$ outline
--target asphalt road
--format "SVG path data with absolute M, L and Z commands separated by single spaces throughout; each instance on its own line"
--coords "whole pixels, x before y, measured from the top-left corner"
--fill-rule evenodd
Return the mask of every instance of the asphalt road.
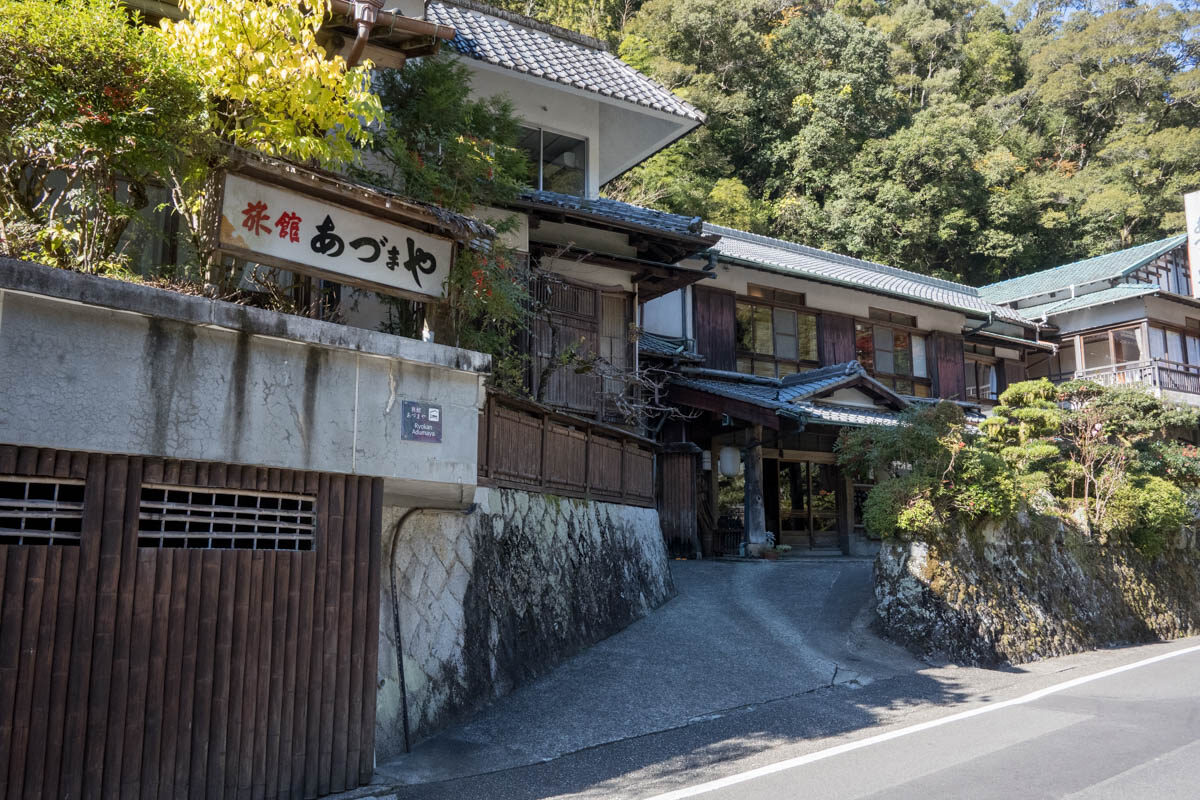
M 659 611 L 576 657 L 543 678 L 497 701 L 469 721 L 419 745 L 410 756 L 379 767 L 374 796 L 434 800 L 541 800 L 560 797 L 643 800 L 679 791 L 702 798 L 883 797 L 1062 797 L 1095 784 L 1096 797 L 1141 797 L 1120 781 L 1137 780 L 1139 763 L 1162 763 L 1163 771 L 1141 767 L 1142 778 L 1169 781 L 1200 754 L 1190 741 L 1200 738 L 1200 656 L 1184 656 L 1009 707 L 996 705 L 1074 679 L 1196 644 L 1192 641 L 1101 651 L 998 671 L 922 663 L 870 633 L 870 563 L 839 561 L 822 563 L 679 563 L 674 570 L 680 595 Z M 1200 798 L 1199 771 L 1180 777 L 1182 794 L 1156 783 L 1153 796 Z M 796 768 L 778 770 L 780 762 L 817 758 Z M 945 724 L 939 721 L 965 712 L 978 715 Z M 830 757 L 831 748 L 848 746 L 860 749 Z M 916 733 L 904 732 L 920 723 L 940 726 Z M 898 733 L 897 739 L 871 744 L 874 737 Z M 714 780 L 739 781 L 725 788 L 705 784 Z M 744 780 L 746 773 L 761 769 L 770 773 Z
M 701 785 L 659 796 L 659 800 L 773 800 L 793 797 L 856 800 L 875 798 L 1041 798 L 1193 800 L 1200 796 L 1200 645 L 1172 658 L 1134 666 L 1114 674 L 1037 692 L 1033 697 L 996 702 L 922 726 L 898 730 L 853 744 L 840 746 L 720 780 L 716 789 Z

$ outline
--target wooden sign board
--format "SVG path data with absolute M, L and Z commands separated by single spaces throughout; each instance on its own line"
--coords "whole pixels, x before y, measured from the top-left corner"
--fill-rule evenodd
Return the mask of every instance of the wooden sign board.
M 287 188 L 228 172 L 225 178 L 220 220 L 219 247 L 224 252 L 251 261 L 398 296 L 443 298 L 453 256 L 454 242 Z

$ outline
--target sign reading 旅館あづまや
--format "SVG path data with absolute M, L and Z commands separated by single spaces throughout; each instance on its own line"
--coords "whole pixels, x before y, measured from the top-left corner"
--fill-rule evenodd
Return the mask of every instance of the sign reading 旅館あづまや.
M 442 442 L 442 431 L 441 406 L 411 401 L 402 401 L 402 439 L 425 442 L 438 443 Z
M 306 272 L 388 293 L 442 297 L 453 253 L 452 241 L 315 198 L 300 192 L 232 174 L 226 174 L 220 224 L 220 246 L 238 256 L 298 272 Z

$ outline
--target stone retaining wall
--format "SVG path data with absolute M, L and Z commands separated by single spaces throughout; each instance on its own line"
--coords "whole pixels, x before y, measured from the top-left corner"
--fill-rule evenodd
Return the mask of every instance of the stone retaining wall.
M 541 674 L 573 653 L 610 635 L 662 604 L 674 593 L 656 510 L 563 498 L 513 490 L 479 488 L 476 508 L 469 513 L 385 508 L 383 551 L 385 561 L 381 615 L 377 752 L 380 760 L 403 751 L 401 688 L 396 662 L 396 639 L 391 592 L 392 580 L 400 597 L 399 618 L 411 741 L 422 739 L 490 700 Z
M 1193 531 L 1184 531 L 1164 554 L 1149 560 L 1128 544 L 1101 544 L 1060 520 L 1021 514 L 1006 524 L 948 541 L 922 542 L 885 541 L 877 559 L 875 577 L 878 615 L 885 633 L 922 654 L 978 665 L 1017 664 L 1106 646 L 1177 638 L 1200 633 L 1200 552 Z

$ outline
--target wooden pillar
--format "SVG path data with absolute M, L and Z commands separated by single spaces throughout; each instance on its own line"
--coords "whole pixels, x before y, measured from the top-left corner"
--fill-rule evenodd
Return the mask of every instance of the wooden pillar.
M 755 425 L 750 431 L 750 440 L 742 451 L 744 467 L 744 491 L 746 538 L 750 552 L 760 552 L 766 543 L 766 529 L 765 510 L 762 493 L 763 489 L 762 440 L 763 430 L 761 425 Z
M 838 479 L 839 544 L 844 555 L 852 555 L 854 546 L 854 534 L 853 501 L 854 485 L 848 471 L 838 467 Z

